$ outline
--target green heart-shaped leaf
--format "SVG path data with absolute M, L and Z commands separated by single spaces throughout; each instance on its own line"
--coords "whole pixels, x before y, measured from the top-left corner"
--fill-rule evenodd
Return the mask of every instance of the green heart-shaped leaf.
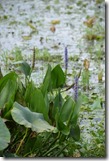
M 35 132 L 40 133 L 46 131 L 53 131 L 55 128 L 48 123 L 48 122 L 44 120 L 43 115 L 44 114 L 33 112 L 32 112 L 26 107 L 21 106 L 21 105 L 16 102 L 15 102 L 13 106 L 13 108 L 11 112 L 13 118 L 15 122 L 16 122 L 21 125 L 23 125 L 27 128 L 31 128 L 33 132 L 34 131 L 37 131 Z

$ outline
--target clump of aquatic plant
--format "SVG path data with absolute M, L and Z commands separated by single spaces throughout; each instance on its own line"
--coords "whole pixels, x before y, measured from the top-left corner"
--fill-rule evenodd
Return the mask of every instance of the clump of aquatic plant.
M 66 157 L 64 156 L 78 157 L 85 156 L 83 153 L 83 148 L 86 148 L 87 152 L 87 146 L 82 143 L 81 138 L 81 134 L 79 118 L 79 113 L 81 105 L 84 100 L 83 94 L 79 90 L 79 80 L 81 73 L 81 69 L 79 74 L 74 77 L 74 82 L 69 87 L 67 84 L 67 79 L 66 71 L 68 67 L 68 52 L 65 48 L 66 59 L 65 68 L 66 70 L 64 71 L 59 64 L 53 67 L 49 64 L 44 78 L 41 84 L 36 86 L 32 80 L 31 74 L 35 66 L 36 57 L 34 48 L 32 64 L 31 66 L 25 61 L 18 61 L 14 63 L 16 69 L 3 76 L 1 76 L 0 83 L 0 127 L 5 131 L 5 135 L 0 135 L 1 140 L 5 140 L 0 143 L 0 155 L 6 157 Z M 82 71 L 82 76 L 83 86 L 89 87 L 89 76 L 86 80 L 86 77 L 89 71 L 89 62 L 86 58 L 84 61 L 84 68 Z M 100 100 L 95 100 L 94 104 L 89 108 L 95 108 L 100 104 Z M 65 92 L 72 88 L 74 89 L 74 95 L 69 95 Z M 102 147 L 103 151 L 102 155 L 104 155 L 104 147 L 102 143 L 100 143 L 100 147 Z M 24 77 L 23 81 L 21 76 L 25 76 Z M 93 144 L 95 141 L 93 139 Z M 89 146 L 92 147 L 93 145 Z
M 84 37 L 88 40 L 97 40 L 97 41 L 101 40 L 105 38 L 105 29 L 101 24 L 97 22 L 97 23 L 94 24 L 92 28 L 88 28 L 88 26 L 85 30 L 86 33 Z
M 35 60 L 43 61 L 48 62 L 52 62 L 50 61 L 55 62 L 60 62 L 62 60 L 62 56 L 60 55 L 51 55 L 49 51 L 47 50 L 49 49 L 44 48 L 46 49 L 40 50 L 37 48 L 34 49 L 35 56 Z
M 40 156 L 44 157 L 49 156 L 58 156 L 63 154 L 63 150 L 67 147 L 67 139 L 70 137 L 75 140 L 79 140 L 80 136 L 80 130 L 78 122 L 79 111 L 82 101 L 82 97 L 76 93 L 75 99 L 70 96 L 66 96 L 66 98 L 63 98 L 62 92 L 66 82 L 66 77 L 64 72 L 59 64 L 53 68 L 49 65 L 45 76 L 43 82 L 40 86 L 36 87 L 31 78 L 31 74 L 32 70 L 28 63 L 24 62 L 18 61 L 16 65 L 20 72 L 24 74 L 26 80 L 23 82 L 19 79 L 21 79 L 17 71 L 13 71 L 7 74 L 0 79 L 0 95 L 1 103 L 0 101 L 1 117 L 1 122 L 0 127 L 4 126 L 4 129 L 8 138 L 4 143 L 0 143 L 1 153 L 2 156 L 8 156 L 7 151 L 10 156 L 17 157 L 15 156 L 22 157 L 36 156 L 34 157 Z M 2 123 L 3 119 L 7 119 L 5 123 Z M 76 90 L 77 82 L 75 82 L 75 92 Z M 65 146 L 62 142 L 66 140 Z M 0 136 L 2 141 L 3 137 L 4 136 Z M 13 135 L 15 137 L 9 137 Z

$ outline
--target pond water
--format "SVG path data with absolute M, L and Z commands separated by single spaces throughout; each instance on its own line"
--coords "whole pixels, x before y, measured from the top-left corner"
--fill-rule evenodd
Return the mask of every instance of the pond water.
M 7 1 L 5 0 L 1 1 L 1 6 L 0 13 L 2 21 L 1 26 L 0 24 L 1 44 L 1 49 L 4 50 L 11 50 L 16 46 L 28 51 L 34 47 L 38 47 L 40 49 L 44 48 L 44 47 L 49 49 L 51 54 L 52 53 L 63 53 L 63 49 L 65 45 L 69 45 L 69 52 L 73 54 L 73 53 L 77 53 L 76 54 L 80 52 L 77 46 L 80 42 L 83 36 L 84 32 L 84 27 L 83 23 L 85 20 L 87 15 L 92 17 L 95 13 L 96 9 L 101 13 L 101 16 L 104 16 L 102 12 L 104 11 L 102 8 L 100 12 L 100 10 L 93 0 L 84 2 L 80 1 L 73 1 L 69 0 L 64 2 L 64 4 L 62 0 L 59 1 L 57 0 L 50 1 L 44 0 L 39 1 L 35 0 L 32 1 L 28 0 L 20 0 L 15 2 L 14 0 Z M 26 36 L 30 34 L 31 32 L 31 28 L 26 24 L 31 21 L 33 25 L 34 26 L 35 26 L 38 32 L 32 35 L 32 39 L 28 41 L 23 41 L 22 36 L 26 35 Z M 59 20 L 60 24 L 56 25 L 56 32 L 54 33 L 50 32 L 51 22 L 53 20 Z M 55 45 L 59 45 L 59 49 L 55 51 L 51 48 Z M 42 36 L 43 38 L 43 44 L 39 41 Z M 80 5 L 76 5 L 79 4 L 76 2 L 81 2 Z M 4 20 L 2 19 L 4 16 Z

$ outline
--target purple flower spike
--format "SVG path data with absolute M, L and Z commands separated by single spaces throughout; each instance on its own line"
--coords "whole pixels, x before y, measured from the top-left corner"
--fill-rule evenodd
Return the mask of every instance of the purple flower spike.
M 68 64 L 68 50 L 66 46 L 65 48 L 65 69 L 67 72 Z
M 78 78 L 79 80 L 78 76 L 75 77 L 74 90 L 74 100 L 77 101 L 78 97 Z

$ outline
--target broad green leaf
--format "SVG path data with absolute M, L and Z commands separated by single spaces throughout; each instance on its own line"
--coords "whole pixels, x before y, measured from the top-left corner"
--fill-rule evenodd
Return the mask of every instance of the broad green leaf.
M 45 119 L 48 120 L 48 110 L 46 105 L 45 102 L 42 92 L 41 93 L 40 89 L 35 89 L 33 92 L 32 96 L 30 101 L 31 109 L 35 109 L 32 111 L 42 113 Z
M 33 92 L 35 89 L 36 88 L 33 82 L 29 82 L 31 83 L 28 83 L 28 85 L 26 89 L 25 95 L 25 99 L 27 103 L 29 103 L 32 96 Z
M 15 103 L 15 101 L 23 105 L 25 105 L 25 101 L 24 97 L 25 91 L 26 90 L 23 84 L 19 78 L 17 84 L 18 82 L 18 89 L 16 93 L 16 95 L 14 101 Z
M 60 113 L 60 117 L 63 122 L 66 122 L 70 120 L 68 119 L 70 119 L 72 114 L 74 110 L 75 103 L 70 96 L 66 101 L 61 109 Z
M 78 98 L 77 102 L 75 104 L 73 113 L 72 117 L 71 121 L 72 119 L 72 122 L 76 124 L 77 122 L 78 117 L 80 109 L 82 102 L 83 98 L 82 100 L 82 95 L 79 95 Z
M 42 113 L 45 119 L 48 121 L 48 110 L 49 110 L 46 105 L 43 94 L 42 94 L 41 90 L 36 88 L 33 83 L 30 83 L 28 87 L 27 86 L 27 90 L 25 95 L 25 99 L 26 101 L 29 105 L 29 107 L 31 110 L 32 111 L 40 113 Z
M 57 111 L 55 119 L 56 119 L 56 125 L 59 131 L 61 131 L 64 135 L 68 135 L 70 131 L 70 127 L 69 129 L 70 125 L 69 127 L 71 117 L 73 113 L 75 103 L 74 102 L 72 99 L 72 98 L 69 97 L 63 105 L 60 110 L 61 111 L 57 110 Z
M 42 87 L 41 88 L 43 94 L 45 95 L 46 91 L 50 91 L 51 87 L 51 66 L 49 64 L 48 67 L 46 74 L 44 78 Z
M 49 111 L 49 98 L 47 92 L 44 97 L 43 95 L 45 103 L 45 105 L 47 109 L 47 111 Z M 47 113 L 48 113 L 49 112 L 47 112 Z
M 56 88 L 63 87 L 63 86 L 65 83 L 65 75 L 63 71 L 60 66 L 61 65 L 58 65 L 52 70 L 51 75 L 52 88 Z
M 21 106 L 21 105 L 16 102 L 13 104 L 13 108 L 11 112 L 13 118 L 15 122 L 16 122 L 21 125 L 23 125 L 27 128 L 31 128 L 33 132 L 34 131 L 37 131 L 35 132 L 40 133 L 46 131 L 53 131 L 54 129 L 54 127 L 50 125 L 47 121 L 44 120 L 43 115 L 44 114 L 33 112 L 32 112 L 26 107 Z
M 16 86 L 14 86 L 14 82 L 11 80 L 9 80 L 0 93 L 0 108 L 3 108 L 6 103 L 8 102 L 11 101 L 12 97 L 15 95 Z M 15 89 L 12 90 L 12 87 L 15 88 Z M 13 85 L 13 86 L 12 86 Z M 11 90 L 12 90 L 12 91 Z M 14 94 L 14 95 L 13 95 Z
M 8 129 L 3 121 L 1 117 L 0 118 L 0 151 L 6 148 L 8 145 L 10 141 L 10 133 Z
M 19 66 L 15 69 L 23 73 L 23 75 L 24 73 L 26 77 L 31 75 L 31 68 L 29 64 L 25 61 L 18 61 L 12 64 Z
M 25 62 L 22 62 L 21 65 L 20 69 L 22 72 L 23 73 L 24 73 L 26 77 L 29 76 L 30 76 L 31 72 L 31 68 L 29 64 Z
M 69 135 L 70 130 L 68 126 L 67 127 L 66 123 L 63 122 L 60 117 L 59 113 L 57 113 L 56 116 L 56 125 L 57 129 L 63 133 L 65 135 Z
M 18 76 L 17 75 L 15 72 L 11 72 L 5 75 L 5 76 L 0 79 L 0 92 L 2 90 L 7 82 L 7 81 L 11 79 L 12 80 L 16 80 Z
M 2 108 L 6 105 L 4 104 L 9 104 L 11 105 L 13 103 L 14 99 L 17 89 L 17 79 L 18 75 L 17 77 L 16 73 L 12 72 L 3 77 L 0 81 L 0 108 Z
M 80 129 L 78 125 L 74 126 L 72 126 L 70 130 L 70 136 L 73 137 L 74 140 L 78 141 L 80 138 Z
M 56 115 L 57 112 L 60 113 L 60 111 L 63 105 L 64 101 L 64 99 L 63 99 L 61 94 L 60 91 L 59 92 L 56 96 L 54 100 L 54 104 L 52 108 L 52 116 L 54 120 Z

